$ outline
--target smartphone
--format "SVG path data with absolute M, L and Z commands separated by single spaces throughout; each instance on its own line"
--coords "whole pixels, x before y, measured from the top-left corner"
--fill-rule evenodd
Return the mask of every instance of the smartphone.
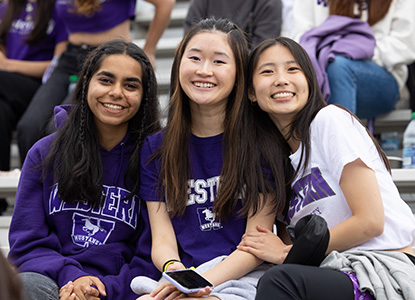
M 177 270 L 167 271 L 163 272 L 162 276 L 169 281 L 181 291 L 185 293 L 193 293 L 198 291 L 208 286 L 213 289 L 214 285 L 205 278 L 194 270 L 192 269 L 185 269 L 183 270 Z

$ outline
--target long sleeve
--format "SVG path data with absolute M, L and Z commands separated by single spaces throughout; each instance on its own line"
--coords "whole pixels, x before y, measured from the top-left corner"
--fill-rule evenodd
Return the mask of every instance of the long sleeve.
M 371 27 L 376 39 L 376 44 L 374 62 L 390 71 L 397 65 L 406 65 L 412 63 L 415 59 L 415 19 L 413 15 L 415 11 L 415 1 L 394 1 L 391 5 L 388 14 L 380 21 Z
M 40 154 L 36 151 L 31 151 L 27 157 L 23 166 L 15 201 L 15 206 L 9 233 L 10 252 L 9 257 L 16 266 L 20 272 L 36 272 L 47 276 L 56 281 L 60 287 L 65 282 L 70 273 L 73 276 L 80 276 L 85 275 L 80 264 L 76 260 L 66 257 L 61 254 L 62 248 L 61 244 L 56 234 L 50 227 L 54 225 L 48 222 L 46 215 L 48 209 L 44 204 L 44 199 L 45 195 L 44 186 L 41 181 L 42 172 L 39 166 L 39 161 Z
M 140 227 L 141 231 L 139 239 L 137 243 L 136 251 L 135 255 L 130 263 L 123 266 L 118 275 L 110 275 L 101 277 L 102 282 L 105 284 L 108 298 L 112 300 L 116 299 L 123 300 L 134 300 L 139 296 L 131 290 L 130 285 L 134 277 L 139 276 L 145 276 L 157 280 L 161 277 L 161 273 L 157 269 L 152 262 L 151 257 L 151 232 L 146 205 L 143 201 L 140 206 L 140 218 L 141 222 Z

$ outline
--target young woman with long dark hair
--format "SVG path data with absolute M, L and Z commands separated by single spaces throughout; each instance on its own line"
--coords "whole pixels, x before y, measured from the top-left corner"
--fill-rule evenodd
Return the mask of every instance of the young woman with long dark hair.
M 115 40 L 103 44 L 91 52 L 84 63 L 79 82 L 75 89 L 75 103 L 71 106 L 60 106 L 55 109 L 55 117 L 59 131 L 38 141 L 30 151 L 22 169 L 9 235 L 10 247 L 9 257 L 21 273 L 26 295 L 30 299 L 58 299 L 59 289 L 69 282 L 73 282 L 73 291 L 79 299 L 93 299 L 105 296 L 111 299 L 135 299 L 136 295 L 129 289 L 129 283 L 135 275 L 140 274 L 156 277 L 160 274 L 152 265 L 150 259 L 146 260 L 137 253 L 150 253 L 150 245 L 140 240 L 146 227 L 140 213 L 141 203 L 137 194 L 140 186 L 139 164 L 141 147 L 146 136 L 160 130 L 156 79 L 151 63 L 143 51 L 136 44 Z
M 415 260 L 413 248 L 415 241 L 415 220 L 410 208 L 401 198 L 391 176 L 388 162 L 384 153 L 363 124 L 350 111 L 335 105 L 327 105 L 322 96 L 312 63 L 305 50 L 296 42 L 288 38 L 281 37 L 264 41 L 252 52 L 248 66 L 248 83 L 249 97 L 253 104 L 245 103 L 243 109 L 253 122 L 248 128 L 253 132 L 258 127 L 269 134 L 259 136 L 265 145 L 268 141 L 277 140 L 281 142 L 279 147 L 286 150 L 286 156 L 291 162 L 291 168 L 286 170 L 287 179 L 291 180 L 292 195 L 284 210 L 279 211 L 278 221 L 288 228 L 294 227 L 293 244 L 288 240 L 288 236 L 282 225 L 276 235 L 266 229 L 246 234 L 238 249 L 255 255 L 259 258 L 277 264 L 272 269 L 268 270 L 259 282 L 256 299 L 391 299 L 396 297 L 404 299 L 415 294 L 415 286 L 407 280 L 415 275 Z M 310 216 L 325 221 L 320 223 L 320 235 L 314 235 L 312 228 L 305 226 L 298 228 Z M 271 156 L 264 156 L 264 164 L 279 164 L 279 151 L 275 151 L 274 160 Z M 311 259 L 312 263 L 302 263 L 302 257 L 320 256 L 321 260 Z M 321 244 L 314 248 L 315 236 L 322 237 Z M 304 244 L 299 244 L 302 234 L 306 234 Z M 295 251 L 297 260 L 292 259 Z
M 273 212 L 274 199 L 265 195 L 267 184 L 257 189 L 246 183 L 248 177 L 239 172 L 240 164 L 255 157 L 243 156 L 240 150 L 245 139 L 240 120 L 240 107 L 245 98 L 245 66 L 248 55 L 247 42 L 241 30 L 227 19 L 204 19 L 189 29 L 177 49 L 172 69 L 170 100 L 168 120 L 165 130 L 148 137 L 143 146 L 140 195 L 147 204 L 152 235 L 152 258 L 155 265 L 160 271 L 184 269 L 193 266 L 215 285 L 214 290 L 206 289 L 188 298 L 211 294 L 204 299 L 234 299 L 238 297 L 245 299 L 254 299 L 257 280 L 268 266 L 251 254 L 235 249 L 245 231 L 252 230 L 258 225 L 271 229 L 275 216 Z M 149 295 L 144 295 L 142 299 L 164 298 L 173 299 L 182 293 L 171 284 L 163 282 L 154 288 Z

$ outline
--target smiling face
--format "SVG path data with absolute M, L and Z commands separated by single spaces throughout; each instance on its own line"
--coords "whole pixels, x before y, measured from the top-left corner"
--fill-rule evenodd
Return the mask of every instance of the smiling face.
M 216 31 L 210 32 L 202 32 L 195 35 L 189 42 L 186 47 L 180 63 L 179 79 L 181 87 L 191 101 L 190 106 L 221 107 L 226 106 L 227 99 L 235 84 L 236 73 L 235 58 L 227 39 L 226 33 Z
M 101 67 L 92 75 L 88 90 L 88 105 L 94 116 L 95 123 L 100 133 L 109 132 L 113 132 L 117 134 L 126 134 L 128 127 L 128 122 L 138 111 L 140 106 L 143 93 L 142 80 L 142 69 L 140 64 L 128 55 L 118 54 L 107 56 L 103 61 Z
M 257 64 L 255 67 L 253 77 L 253 87 L 254 91 L 250 93 L 250 99 L 257 102 L 261 109 L 268 113 L 273 121 L 281 131 L 294 120 L 295 116 L 305 105 L 309 96 L 309 89 L 306 77 L 291 53 L 287 48 L 281 45 L 273 45 L 264 51 L 260 56 Z

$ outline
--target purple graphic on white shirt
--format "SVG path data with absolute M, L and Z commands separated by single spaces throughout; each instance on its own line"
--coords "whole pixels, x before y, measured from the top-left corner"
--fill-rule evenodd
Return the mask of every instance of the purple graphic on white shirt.
M 324 5 L 324 7 L 327 7 L 328 5 L 328 0 L 317 0 L 317 4 L 320 5 Z
M 335 195 L 335 193 L 328 184 L 322 176 L 320 169 L 317 167 L 311 169 L 311 173 L 296 181 L 292 188 L 293 190 L 293 196 L 290 203 L 287 215 L 287 221 L 290 225 L 290 221 L 295 214 L 297 212 L 301 209 L 307 205 L 311 203 L 327 197 Z

